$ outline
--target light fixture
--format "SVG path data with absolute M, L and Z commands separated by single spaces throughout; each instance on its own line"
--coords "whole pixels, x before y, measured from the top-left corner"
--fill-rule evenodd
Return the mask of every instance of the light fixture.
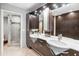
M 37 10 L 33 13 L 36 15 L 37 14 Z
M 69 6 L 72 4 L 70 3 L 68 4 L 66 5 Z
M 43 6 L 44 10 L 46 7 L 47 6 Z
M 62 7 L 66 6 L 69 6 L 71 4 L 65 3 L 64 4 L 63 2 Z
M 37 11 L 34 12 L 37 13 Z
M 62 18 L 62 16 L 58 16 L 58 18 Z
M 62 4 L 62 7 L 66 6 L 66 4 Z
M 71 15 L 72 15 L 75 13 L 73 12 L 68 13 Z
M 35 12 L 34 14 L 36 15 L 38 13 Z
M 57 8 L 59 7 L 55 4 L 53 4 L 54 9 L 55 8 Z
M 37 12 L 37 17 L 39 15 Z

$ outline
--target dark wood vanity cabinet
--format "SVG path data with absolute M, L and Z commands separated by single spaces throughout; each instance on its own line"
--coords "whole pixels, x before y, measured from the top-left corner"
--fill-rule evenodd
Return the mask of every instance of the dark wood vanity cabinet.
M 58 56 L 79 56 L 79 51 L 74 50 L 70 49 L 66 50 L 68 51 L 64 51 L 64 52 L 59 54 Z
M 48 43 L 44 40 L 37 38 L 37 41 L 36 39 L 35 44 L 34 42 L 31 46 L 32 49 L 36 51 L 39 55 L 46 56 L 51 56 L 55 55 L 53 51 L 49 48 Z
M 79 51 L 73 50 L 74 49 L 69 49 L 60 53 L 61 54 L 55 55 L 55 54 L 53 50 L 51 49 L 50 48 L 48 43 L 44 40 L 37 38 L 37 39 L 34 43 L 31 39 L 30 43 L 30 47 L 40 55 L 43 56 L 79 56 Z

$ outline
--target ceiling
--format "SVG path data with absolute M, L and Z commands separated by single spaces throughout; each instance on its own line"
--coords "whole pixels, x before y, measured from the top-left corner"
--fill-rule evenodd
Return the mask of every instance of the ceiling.
M 34 5 L 36 4 L 34 3 L 8 3 L 11 5 L 24 9 L 27 9 L 33 6 Z
M 67 3 L 47 3 L 47 6 L 52 10 L 62 7 L 66 6 L 67 5 L 69 4 Z
M 43 6 L 42 6 L 39 8 L 29 13 L 29 14 L 36 15 L 40 14 L 41 12 L 42 11 L 46 8 L 48 7 L 50 10 L 54 10 L 60 8 L 60 7 L 64 7 L 68 5 L 68 3 L 47 3 Z
M 32 9 L 36 9 L 38 6 L 38 8 L 42 5 L 44 4 L 42 3 L 7 3 L 9 4 L 20 8 L 26 10 L 30 10 L 32 7 Z
M 8 12 L 4 11 L 4 17 L 8 17 L 9 15 L 14 16 L 21 16 L 19 14 Z
M 56 6 L 57 8 L 62 6 L 64 4 L 65 5 L 67 3 L 46 3 L 48 4 L 44 3 L 7 3 L 13 6 L 18 7 L 27 11 L 27 12 L 31 12 L 34 11 L 39 8 L 43 6 L 43 5 L 47 5 L 49 8 L 53 10 L 53 8 L 54 10 Z M 54 5 L 55 5 L 55 6 L 54 7 Z

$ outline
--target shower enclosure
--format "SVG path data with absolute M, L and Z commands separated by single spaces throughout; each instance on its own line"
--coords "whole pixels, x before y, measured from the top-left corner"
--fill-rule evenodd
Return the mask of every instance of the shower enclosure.
M 4 45 L 6 43 L 10 46 L 16 46 L 20 47 L 20 16 L 16 15 L 9 15 L 5 17 L 4 18 Z

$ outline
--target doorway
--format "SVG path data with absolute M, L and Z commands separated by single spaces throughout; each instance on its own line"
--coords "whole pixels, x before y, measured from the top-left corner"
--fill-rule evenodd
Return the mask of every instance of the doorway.
M 20 16 L 18 15 L 6 12 L 4 12 L 4 18 L 3 16 L 4 24 L 4 42 L 3 40 L 4 44 L 4 45 L 13 46 L 21 47 L 20 46 L 20 28 L 21 30 L 20 23 Z
M 11 44 L 12 46 L 16 46 L 20 47 L 20 29 L 21 31 L 20 26 L 20 16 L 12 16 L 11 27 Z M 14 20 L 18 19 L 17 20 L 17 21 Z
M 10 47 L 12 46 L 19 47 L 19 48 L 22 47 L 22 43 L 21 34 L 21 27 L 22 29 L 21 24 L 22 15 L 18 13 L 13 12 L 5 10 L 1 10 L 1 14 L 2 12 L 1 17 L 1 22 L 2 20 L 1 27 L 1 33 L 2 31 L 1 36 L 1 54 L 2 56 L 5 49 L 4 48 L 5 46 Z

